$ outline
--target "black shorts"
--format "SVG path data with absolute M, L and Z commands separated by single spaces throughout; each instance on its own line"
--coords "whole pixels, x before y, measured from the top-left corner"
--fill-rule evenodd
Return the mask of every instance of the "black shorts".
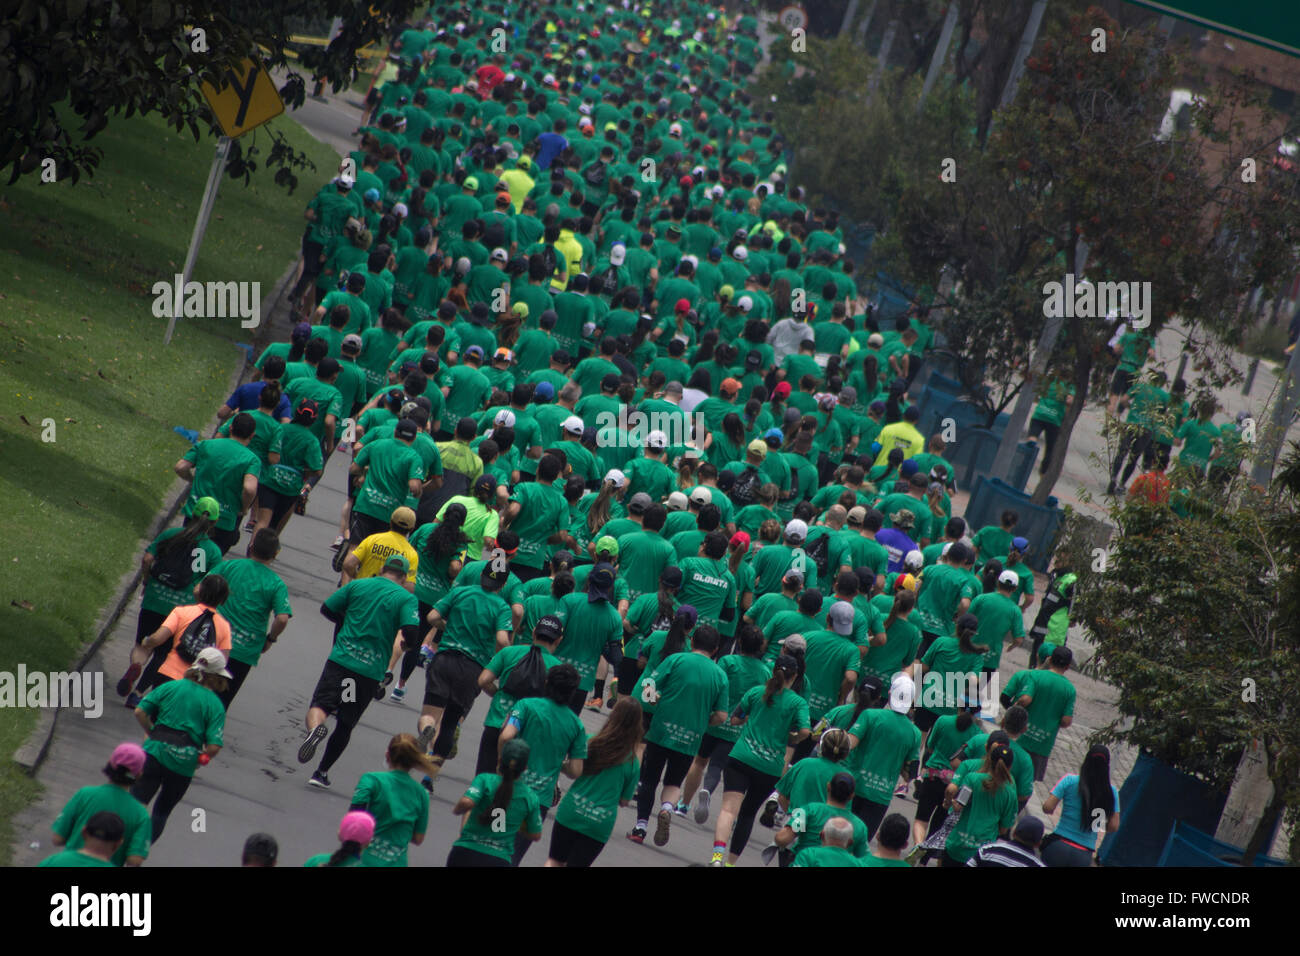
M 752 789 L 762 789 L 764 797 L 772 791 L 779 777 L 764 773 L 732 757 L 723 768 L 724 793 L 738 792 L 745 795 Z
M 1031 752 L 1027 752 L 1031 758 L 1034 770 L 1034 781 L 1043 781 L 1047 770 L 1048 756 L 1044 755 L 1039 755 Z
M 703 758 L 711 758 L 717 750 L 722 749 L 723 753 L 729 753 L 734 741 L 706 734 L 702 737 L 700 746 L 697 752 L 697 756 Z
M 466 715 L 479 693 L 478 678 L 484 668 L 461 652 L 454 650 L 440 650 L 431 661 L 427 670 L 426 689 L 423 702 L 425 706 L 445 708 L 450 704 L 455 704 Z
M 942 778 L 935 776 L 920 780 L 918 787 L 918 804 L 914 819 L 929 822 L 937 809 L 942 806 L 947 784 Z
M 1112 377 L 1109 391 L 1111 395 L 1123 395 L 1127 394 L 1131 387 L 1135 378 L 1135 373 L 1128 371 L 1116 369 Z
M 938 719 L 938 715 L 928 709 L 922 708 L 916 708 L 913 713 L 913 721 L 916 727 L 924 734 L 930 730 Z
M 589 868 L 606 844 L 555 822 L 553 826 L 549 857 L 563 863 L 568 867 L 577 868 Z
M 266 509 L 271 510 L 270 527 L 275 528 L 284 517 L 294 506 L 297 500 L 297 496 L 290 496 L 274 490 L 263 484 L 259 484 L 257 495 L 257 505 L 259 509 Z
M 636 655 L 630 656 L 625 655 L 615 671 L 620 697 L 625 696 L 630 697 L 640 675 Z
M 349 533 L 349 543 L 354 546 L 359 544 L 367 537 L 374 534 L 382 533 L 389 530 L 390 522 L 359 513 L 354 509 L 350 518 Z
M 328 714 L 333 714 L 338 710 L 341 704 L 368 701 L 372 699 L 380 681 L 365 677 L 331 660 L 327 660 L 323 668 L 311 698 L 310 707 L 322 709 Z M 354 692 L 347 695 L 353 700 L 344 701 L 344 689 L 346 680 L 355 681 Z

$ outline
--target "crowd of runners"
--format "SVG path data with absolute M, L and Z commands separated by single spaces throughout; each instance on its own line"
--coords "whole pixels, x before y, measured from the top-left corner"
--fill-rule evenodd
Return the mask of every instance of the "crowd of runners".
M 956 479 L 941 437 L 922 434 L 908 394 L 935 338 L 919 311 L 880 322 L 859 294 L 834 210 L 811 207 L 785 178 L 784 143 L 746 84 L 761 56 L 756 18 L 683 2 L 607 6 L 568 2 L 524 7 L 436 5 L 392 45 L 399 67 L 372 95 L 357 149 L 308 204 L 301 276 L 289 292 L 297 324 L 256 359 L 257 376 L 219 408 L 220 435 L 196 443 L 174 467 L 192 486 L 182 522 L 149 544 L 135 647 L 118 687 L 146 739 L 117 746 L 103 768 L 109 782 L 80 790 L 52 825 L 61 851 L 47 865 L 140 865 L 200 767 L 221 751 L 226 710 L 294 614 L 275 566 L 285 525 L 316 507 L 311 494 L 332 455 L 348 459 L 347 500 L 330 555 L 340 585 L 319 607 L 336 632 L 309 703 L 298 758 L 322 789 L 369 704 L 404 704 L 410 725 L 387 745 L 386 766 L 357 780 L 348 812 L 309 866 L 401 866 L 430 829 L 430 800 L 449 761 L 475 762 L 473 780 L 438 826 L 460 827 L 447 866 L 516 866 L 549 825 L 546 866 L 591 866 L 610 838 L 666 846 L 683 817 L 714 829 L 708 866 L 734 866 L 758 825 L 772 832 L 760 859 L 795 866 L 1090 866 L 1100 835 L 1119 826 L 1119 803 L 1105 747 L 1092 747 L 1075 772 L 1047 782 L 1047 761 L 1075 706 L 1067 633 L 1075 575 L 1059 554 L 1038 587 L 1014 510 L 978 529 L 952 513 Z M 1182 464 L 1221 481 L 1241 458 L 1235 428 L 1140 375 L 1150 343 L 1142 332 L 1120 330 L 1111 412 L 1130 404 L 1112 482 L 1160 474 L 1176 444 Z M 1032 428 L 1051 447 L 1072 394 L 1056 381 L 1043 388 Z M 243 850 L 246 865 L 275 864 L 275 837 L 258 832 Z M 474 707 L 487 708 L 480 741 L 460 741 L 460 725 Z M 1004 650 L 1024 645 L 1030 665 L 1000 681 Z M 1158 409 L 1183 401 L 1183 420 L 1168 427 Z M 635 806 L 633 826 L 616 834 L 619 807 Z M 584 709 L 604 721 L 589 737 Z M 1026 807 L 1040 781 L 1041 813 Z

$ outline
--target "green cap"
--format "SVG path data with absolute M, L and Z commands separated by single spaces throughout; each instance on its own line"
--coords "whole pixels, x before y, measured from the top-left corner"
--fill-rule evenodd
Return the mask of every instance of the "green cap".
M 501 749 L 499 764 L 503 767 L 510 767 L 518 775 L 526 769 L 530 754 L 530 746 L 524 738 L 514 737 L 505 743 Z
M 409 562 L 405 556 L 400 554 L 393 554 L 386 559 L 383 566 L 383 571 L 398 570 L 404 575 L 409 574 L 410 568 Z
M 221 507 L 215 498 L 205 496 L 197 500 L 193 506 L 193 514 L 196 516 L 203 516 L 208 518 L 213 521 L 219 520 Z
M 607 535 L 597 539 L 595 549 L 597 554 L 606 553 L 616 558 L 619 554 L 619 545 L 617 540 L 611 536 Z
M 729 284 L 723 284 L 718 290 L 718 295 L 723 298 L 730 300 L 734 296 L 735 292 L 734 287 Z
M 1049 642 L 1045 642 L 1039 647 L 1038 656 L 1040 660 L 1047 660 L 1058 645 Z
M 476 191 L 479 187 L 479 183 L 476 177 L 470 176 L 463 181 L 463 188 L 469 190 Z

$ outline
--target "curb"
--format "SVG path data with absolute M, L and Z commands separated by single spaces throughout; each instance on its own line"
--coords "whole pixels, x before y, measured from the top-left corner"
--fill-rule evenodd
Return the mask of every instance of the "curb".
M 94 630 L 95 635 L 83 648 L 73 669 L 80 673 L 107 641 L 131 601 L 144 576 L 137 559 L 133 568 L 124 573 L 113 596 L 97 618 Z M 57 724 L 60 709 L 45 708 L 40 711 L 36 727 L 14 754 L 13 759 L 28 775 L 34 777 L 48 754 Z M 165 495 L 163 508 L 155 517 L 141 541 L 151 542 L 178 514 L 188 493 L 189 483 L 177 477 Z M 272 316 L 280 302 L 283 291 L 297 271 L 296 258 L 275 284 L 271 295 L 264 304 L 262 320 L 253 339 L 254 344 L 261 344 L 271 337 Z M 236 365 L 227 387 L 227 395 L 239 385 L 251 363 L 245 355 Z M 209 434 L 216 425 L 215 414 L 206 424 L 202 434 Z

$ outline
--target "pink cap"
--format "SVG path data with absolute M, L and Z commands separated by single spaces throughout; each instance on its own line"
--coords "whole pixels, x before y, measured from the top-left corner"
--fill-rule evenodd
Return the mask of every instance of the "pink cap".
M 363 846 L 368 845 L 374 836 L 375 824 L 374 818 L 368 812 L 357 810 L 353 810 L 345 814 L 340 824 L 339 833 L 340 840 L 344 842 L 355 842 Z
M 134 777 L 138 778 L 142 772 L 146 761 L 146 755 L 142 748 L 136 743 L 120 743 L 112 753 L 108 762 L 111 767 L 125 769 Z
M 746 548 L 750 547 L 751 539 L 748 533 L 742 531 L 738 531 L 730 538 L 729 547 L 734 549 L 738 547 Z

